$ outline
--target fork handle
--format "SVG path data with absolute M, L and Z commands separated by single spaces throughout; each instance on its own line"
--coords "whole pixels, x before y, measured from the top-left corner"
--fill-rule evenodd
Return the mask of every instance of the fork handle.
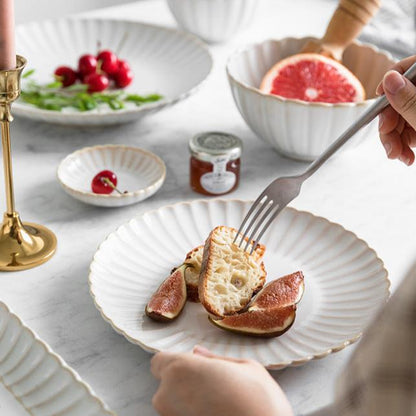
M 370 122 L 383 110 L 390 104 L 384 94 L 381 97 L 377 98 L 373 104 L 334 142 L 312 163 L 302 175 L 303 179 L 306 179 L 314 173 L 337 151 L 356 133 L 362 128 Z M 413 82 L 416 82 L 416 63 L 414 63 L 403 75 Z

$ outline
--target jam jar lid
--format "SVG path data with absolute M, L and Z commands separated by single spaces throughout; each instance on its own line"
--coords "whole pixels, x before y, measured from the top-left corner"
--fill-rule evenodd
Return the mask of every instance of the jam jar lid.
M 189 142 L 189 148 L 192 156 L 204 161 L 211 161 L 213 157 L 220 156 L 228 156 L 229 160 L 234 160 L 240 158 L 242 151 L 242 143 L 241 139 L 234 135 L 222 132 L 215 131 L 213 132 L 206 132 L 195 135 Z

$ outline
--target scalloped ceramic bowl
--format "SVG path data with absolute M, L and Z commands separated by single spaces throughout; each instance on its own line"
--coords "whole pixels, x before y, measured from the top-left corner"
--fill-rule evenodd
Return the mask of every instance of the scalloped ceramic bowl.
M 276 62 L 286 57 L 297 53 L 309 38 L 285 38 L 280 40 L 269 40 L 249 46 L 232 54 L 227 63 L 227 74 L 235 102 L 243 118 L 256 135 L 272 146 L 281 154 L 299 160 L 311 161 L 321 154 L 329 145 L 373 103 L 377 86 L 383 75 L 395 62 L 390 54 L 382 51 L 371 45 L 354 42 L 344 52 L 343 62 L 361 81 L 369 98 L 362 102 L 333 104 L 323 103 L 310 103 L 262 93 L 258 88 L 264 75 Z M 376 134 L 376 123 L 372 122 L 358 133 L 344 148 L 352 148 L 371 133 Z
M 118 207 L 137 203 L 151 196 L 160 189 L 165 179 L 166 171 L 164 162 L 153 153 L 137 147 L 118 145 L 101 145 L 81 149 L 67 156 L 60 164 L 57 171 L 57 178 L 66 193 L 83 202 L 94 205 L 108 207 Z M 127 190 L 127 193 L 120 194 L 115 191 L 108 195 L 92 193 L 91 182 L 94 176 L 102 170 L 110 170 L 117 174 L 118 182 L 117 187 L 122 191 Z
M 226 41 L 238 32 L 248 26 L 254 15 L 259 0 L 167 0 L 168 5 L 179 26 L 188 31 L 200 37 L 208 42 L 215 43 Z

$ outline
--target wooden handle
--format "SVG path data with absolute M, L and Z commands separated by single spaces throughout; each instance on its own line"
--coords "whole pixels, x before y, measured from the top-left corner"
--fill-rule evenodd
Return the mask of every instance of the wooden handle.
M 330 21 L 325 34 L 320 42 L 310 42 L 303 48 L 302 52 L 318 52 L 341 61 L 342 55 L 344 50 L 361 32 L 364 27 L 371 19 L 380 7 L 381 0 L 340 0 L 339 4 Z

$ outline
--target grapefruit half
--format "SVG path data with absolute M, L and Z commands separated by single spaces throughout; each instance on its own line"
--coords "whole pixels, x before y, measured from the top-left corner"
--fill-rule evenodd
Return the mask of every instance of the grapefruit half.
M 297 99 L 309 102 L 339 103 L 348 102 L 357 102 L 365 100 L 365 91 L 361 83 L 355 75 L 342 64 L 332 59 L 319 54 L 311 53 L 304 53 L 291 56 L 280 61 L 269 70 L 261 82 L 260 89 L 264 93 L 276 95 L 291 99 Z

